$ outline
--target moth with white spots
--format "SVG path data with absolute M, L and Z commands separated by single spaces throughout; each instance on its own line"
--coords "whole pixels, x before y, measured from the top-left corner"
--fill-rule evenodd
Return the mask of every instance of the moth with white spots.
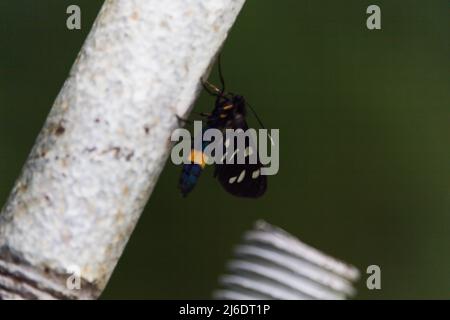
M 217 177 L 223 187 L 230 193 L 237 196 L 244 197 L 257 198 L 264 194 L 267 188 L 267 176 L 261 174 L 261 169 L 262 165 L 259 160 L 258 155 L 254 152 L 253 142 L 248 139 L 246 141 L 245 148 L 233 150 L 230 150 L 230 141 L 226 140 L 224 143 L 224 151 L 222 159 L 223 164 L 216 164 L 215 171 L 215 177 Z M 238 124 L 240 129 L 247 130 L 247 125 L 244 119 L 242 123 Z M 244 163 L 238 163 L 238 157 L 243 155 Z M 251 155 L 256 156 L 256 162 L 251 160 Z
M 262 165 L 255 148 L 253 146 L 255 142 L 252 137 L 246 135 L 245 144 L 243 143 L 242 139 L 232 138 L 223 142 L 223 154 L 221 163 L 215 163 L 215 170 L 214 175 L 226 191 L 235 196 L 250 198 L 259 198 L 264 194 L 267 188 L 267 175 L 261 174 Z M 246 111 L 248 106 L 253 112 L 261 127 L 264 127 L 252 107 L 248 104 L 243 96 L 231 93 L 225 91 L 225 85 L 221 71 L 220 64 L 220 55 L 219 58 L 219 71 L 222 87 L 221 90 L 207 82 L 203 82 L 204 87 L 207 92 L 216 98 L 215 107 L 211 114 L 200 114 L 207 118 L 205 129 L 214 128 L 226 133 L 226 130 L 247 132 L 249 128 L 246 119 Z M 202 171 L 204 166 L 203 161 L 198 161 L 194 158 L 191 163 L 184 164 L 179 185 L 182 195 L 185 196 L 193 190 Z M 202 154 L 207 144 L 202 149 L 191 151 L 191 154 Z

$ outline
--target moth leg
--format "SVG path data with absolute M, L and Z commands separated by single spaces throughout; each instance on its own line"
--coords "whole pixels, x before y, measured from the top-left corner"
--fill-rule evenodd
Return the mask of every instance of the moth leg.
M 220 89 L 215 86 L 207 81 L 206 81 L 202 78 L 201 77 L 201 82 L 203 87 L 205 91 L 211 95 L 216 96 L 220 95 L 221 93 Z
M 197 112 L 191 112 L 193 113 L 203 117 L 207 117 L 211 116 L 211 113 L 199 112 L 201 113 Z
M 176 117 L 178 121 L 178 125 L 181 126 L 187 123 L 191 124 L 195 121 L 191 120 L 182 118 L 180 116 L 176 115 Z

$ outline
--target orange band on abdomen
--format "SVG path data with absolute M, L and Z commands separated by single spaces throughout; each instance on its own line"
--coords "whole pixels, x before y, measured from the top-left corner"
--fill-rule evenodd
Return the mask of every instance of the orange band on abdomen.
M 189 158 L 191 162 L 199 165 L 203 168 L 202 169 L 205 167 L 206 163 L 207 156 L 201 151 L 193 149 L 192 148 Z

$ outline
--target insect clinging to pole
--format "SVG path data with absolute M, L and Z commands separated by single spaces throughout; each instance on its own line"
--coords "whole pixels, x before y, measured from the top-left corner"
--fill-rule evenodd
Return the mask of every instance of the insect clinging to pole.
M 202 84 L 206 92 L 215 97 L 215 105 L 213 110 L 210 114 L 201 113 L 200 115 L 206 118 L 206 125 L 203 126 L 203 131 L 211 128 L 218 129 L 223 132 L 227 129 L 231 129 L 236 130 L 241 129 L 245 132 L 249 128 L 246 119 L 247 106 L 252 112 L 262 128 L 264 128 L 264 126 L 254 110 L 246 101 L 244 96 L 225 91 L 225 81 L 223 75 L 220 54 L 218 61 L 218 69 L 221 86 L 221 89 L 202 79 Z M 258 157 L 256 163 L 251 164 L 249 160 L 242 164 L 236 163 L 215 163 L 214 175 L 219 181 L 225 190 L 235 196 L 250 198 L 257 198 L 263 195 L 267 188 L 267 176 L 260 173 L 263 166 Z M 198 151 L 193 145 L 189 157 L 190 163 L 184 164 L 182 170 L 179 182 L 179 187 L 183 196 L 187 196 L 194 188 L 202 172 L 206 165 L 204 151 L 209 142 L 203 142 Z M 237 150 L 230 155 L 236 158 L 239 152 L 244 152 L 244 158 L 256 150 L 252 150 L 252 141 L 246 140 L 245 146 L 245 150 Z M 228 146 L 230 141 L 225 140 L 222 145 L 226 156 L 228 152 Z

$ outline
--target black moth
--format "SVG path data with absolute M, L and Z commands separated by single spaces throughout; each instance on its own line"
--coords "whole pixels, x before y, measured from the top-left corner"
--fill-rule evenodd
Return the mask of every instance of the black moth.
M 225 92 L 225 84 L 221 69 L 220 56 L 219 57 L 219 74 L 222 87 L 223 88 L 219 89 L 207 82 L 202 81 L 204 88 L 208 93 L 216 98 L 215 105 L 213 112 L 209 114 L 200 114 L 206 118 L 206 125 L 203 129 L 215 128 L 221 130 L 223 134 L 227 128 L 235 130 L 240 129 L 246 131 L 248 127 L 246 120 L 246 107 L 249 107 L 262 127 L 264 127 L 256 114 L 249 104 L 245 101 L 244 97 L 230 92 Z M 233 195 L 240 197 L 257 198 L 263 195 L 267 188 L 267 176 L 261 174 L 262 165 L 258 156 L 256 164 L 251 164 L 248 156 L 244 164 L 238 164 L 236 160 L 234 164 L 215 164 L 214 176 L 218 179 L 225 190 Z M 192 148 L 190 157 L 191 163 L 183 165 L 182 172 L 179 183 L 179 187 L 183 196 L 186 196 L 195 186 L 201 173 L 205 166 L 203 159 L 203 151 L 207 144 L 203 144 L 202 150 L 196 150 Z M 245 150 L 237 150 L 231 154 L 228 154 L 227 145 L 229 141 L 223 142 L 224 154 L 227 158 L 236 157 L 239 152 L 244 152 L 246 157 L 253 150 L 254 142 L 246 139 L 245 146 Z

